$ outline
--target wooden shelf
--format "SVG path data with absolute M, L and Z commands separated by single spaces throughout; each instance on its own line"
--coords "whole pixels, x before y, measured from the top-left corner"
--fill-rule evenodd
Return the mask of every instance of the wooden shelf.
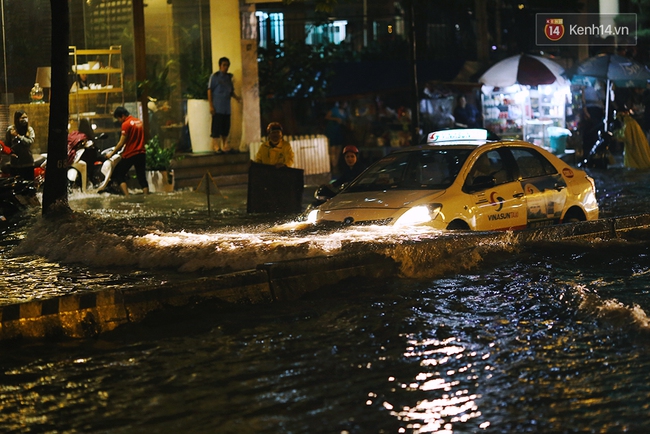
M 70 49 L 74 50 L 78 56 L 85 55 L 85 56 L 92 55 L 117 55 L 121 56 L 121 47 L 117 47 L 117 46 L 106 49 L 77 49 L 73 46 L 71 46 Z
M 121 74 L 122 70 L 118 68 L 113 68 L 107 67 L 96 69 L 81 69 L 77 70 L 73 64 L 73 71 L 77 74 L 97 75 L 114 74 Z
M 81 95 L 88 94 L 94 94 L 115 93 L 122 93 L 124 89 L 120 88 L 104 88 L 106 87 L 99 89 L 80 89 L 75 92 L 71 92 L 71 94 L 77 93 Z
M 124 84 L 122 51 L 121 46 L 112 46 L 106 49 L 78 49 L 74 46 L 69 46 L 69 54 L 71 59 L 72 69 L 76 84 L 79 75 L 83 74 L 93 77 L 92 81 L 99 81 L 100 88 L 76 89 L 70 92 L 70 112 L 71 118 L 78 121 L 84 118 L 92 119 L 97 125 L 95 132 L 120 131 L 113 126 L 113 115 L 112 111 L 115 105 L 124 105 Z

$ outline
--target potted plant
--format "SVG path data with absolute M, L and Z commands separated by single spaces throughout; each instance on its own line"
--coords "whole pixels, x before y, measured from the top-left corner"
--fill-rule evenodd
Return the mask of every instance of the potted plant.
M 146 152 L 146 157 L 147 179 L 149 186 L 150 192 L 171 192 L 174 188 L 174 183 L 173 172 L 171 169 L 171 164 L 174 157 L 175 150 L 175 146 L 165 147 L 160 143 L 158 136 L 154 136 L 145 144 Z

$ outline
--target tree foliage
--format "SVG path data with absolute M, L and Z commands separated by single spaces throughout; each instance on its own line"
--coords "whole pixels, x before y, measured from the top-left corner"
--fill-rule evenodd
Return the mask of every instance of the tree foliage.
M 314 10 L 317 12 L 324 12 L 329 13 L 333 11 L 338 4 L 338 0 L 314 0 Z M 295 3 L 303 3 L 307 0 L 282 0 L 287 5 Z
M 180 59 L 179 66 L 182 79 L 185 86 L 182 92 L 183 97 L 191 99 L 207 99 L 208 81 L 212 73 L 211 69 L 212 65 L 211 57 L 208 52 L 201 55 L 202 46 L 201 42 L 201 28 L 196 24 L 189 27 L 181 27 L 179 37 L 180 53 Z
M 333 72 L 328 68 L 334 47 L 332 44 L 318 46 L 310 45 L 300 42 L 286 42 L 285 44 L 258 49 L 258 71 L 260 79 L 260 98 L 263 109 L 270 108 L 281 101 L 290 98 L 312 98 L 316 99 L 325 98 L 327 81 Z

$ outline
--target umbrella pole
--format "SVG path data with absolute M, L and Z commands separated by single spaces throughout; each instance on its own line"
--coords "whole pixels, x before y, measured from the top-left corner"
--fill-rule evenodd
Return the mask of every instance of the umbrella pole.
M 608 78 L 607 82 L 606 99 L 605 103 L 605 107 L 604 126 L 604 132 L 608 132 L 608 127 L 609 107 L 611 91 L 611 82 Z

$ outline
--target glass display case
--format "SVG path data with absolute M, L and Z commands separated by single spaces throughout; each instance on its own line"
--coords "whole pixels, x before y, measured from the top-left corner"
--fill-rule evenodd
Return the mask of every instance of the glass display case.
M 543 120 L 550 120 L 553 126 L 565 128 L 565 115 L 568 98 L 568 92 L 555 86 L 550 86 L 540 86 L 530 89 L 530 100 L 531 104 L 532 118 Z
M 484 127 L 503 138 L 516 139 L 523 139 L 524 130 L 524 123 L 526 119 L 530 118 L 530 102 L 527 90 L 523 89 L 519 86 L 513 86 L 506 89 L 495 89 L 488 93 L 482 93 L 482 102 Z
M 550 136 L 548 130 L 548 128 L 554 125 L 554 121 L 550 120 L 532 119 L 526 119 L 524 126 L 524 140 L 539 146 L 550 150 Z

